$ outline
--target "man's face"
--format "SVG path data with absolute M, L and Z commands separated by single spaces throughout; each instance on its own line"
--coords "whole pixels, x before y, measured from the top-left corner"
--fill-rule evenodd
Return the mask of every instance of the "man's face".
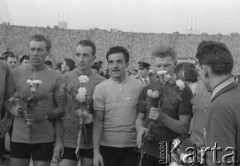
M 30 61 L 33 66 L 39 66 L 44 65 L 46 58 L 47 54 L 48 56 L 49 51 L 47 51 L 46 44 L 44 41 L 31 41 L 29 45 L 29 51 Z
M 139 68 L 138 71 L 138 75 L 141 77 L 147 77 L 149 73 L 149 70 L 145 68 Z
M 174 72 L 175 65 L 175 61 L 169 56 L 163 58 L 157 57 L 155 57 L 154 60 L 154 70 L 155 72 L 159 71 L 163 71 L 163 70 L 167 71 L 168 74 L 173 74 Z
M 21 64 L 21 66 L 26 66 L 30 64 L 30 60 L 26 59 L 24 59 Z
M 64 60 L 61 66 L 61 72 L 65 72 L 68 71 L 68 67 L 65 61 L 66 60 Z
M 17 68 L 17 58 L 13 57 L 8 57 L 6 62 L 7 62 L 10 68 L 10 69 L 14 69 Z
M 126 63 L 124 57 L 123 53 L 115 53 L 110 55 L 109 54 L 108 61 L 108 65 L 110 73 L 110 76 L 114 78 L 120 79 L 126 76 L 126 69 L 128 65 L 128 63 Z
M 92 48 L 88 46 L 86 46 L 78 45 L 76 49 L 76 59 L 77 65 L 79 69 L 84 70 L 89 69 L 90 71 L 91 65 L 94 61 L 97 58 L 93 55 L 92 54 Z

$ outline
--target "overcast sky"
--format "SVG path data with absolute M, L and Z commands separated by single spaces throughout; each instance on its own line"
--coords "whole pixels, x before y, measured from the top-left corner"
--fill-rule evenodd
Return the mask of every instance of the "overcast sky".
M 170 33 L 174 32 L 187 33 L 201 33 L 205 32 L 210 34 L 214 34 L 218 33 L 227 34 L 234 32 L 240 33 L 240 0 L 0 0 L 0 24 L 4 21 L 13 24 L 18 25 L 52 27 L 62 20 L 67 21 L 69 29 L 88 29 L 97 27 L 97 28 L 110 30 L 111 28 L 125 31 L 141 32 L 152 33 Z M 194 30 L 189 30 L 188 26 L 196 27 Z

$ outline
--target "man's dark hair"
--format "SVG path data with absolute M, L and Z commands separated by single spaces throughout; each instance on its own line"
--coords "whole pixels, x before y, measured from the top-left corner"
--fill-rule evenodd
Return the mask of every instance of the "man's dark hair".
M 125 61 L 125 63 L 128 63 L 129 61 L 129 57 L 130 57 L 129 53 L 127 49 L 121 46 L 116 46 L 112 47 L 107 51 L 106 58 L 108 62 L 109 55 L 117 53 L 123 53 Z
M 91 69 L 96 69 L 99 73 L 99 66 L 95 64 L 91 66 Z
M 37 34 L 37 35 L 32 36 L 30 40 L 31 41 L 38 41 L 39 42 L 44 41 L 46 44 L 46 48 L 48 52 L 50 50 L 52 45 L 51 46 L 51 41 L 47 38 L 42 35 Z
M 4 59 L 6 62 L 9 57 L 14 58 L 16 58 L 18 61 L 18 56 L 14 54 L 14 53 L 10 51 L 7 51 L 2 54 L 4 58 Z
M 61 71 L 61 68 L 62 62 L 58 62 L 60 63 L 57 63 L 55 69 Z
M 183 75 L 184 81 L 192 83 L 194 83 L 198 81 L 198 73 L 196 69 L 190 68 L 186 70 L 183 72 Z
M 21 57 L 20 60 L 20 64 L 25 60 L 30 60 L 30 59 L 29 55 L 25 55 Z
M 170 57 L 171 57 L 174 61 L 176 57 L 176 53 L 175 51 L 172 47 L 166 46 L 160 46 L 156 48 L 152 51 L 151 56 L 152 58 L 156 58 L 156 57 L 160 58 L 164 58 L 169 56 Z
M 198 59 L 199 63 L 200 66 L 205 65 L 209 66 L 214 74 L 217 75 L 226 75 L 231 73 L 233 68 L 233 58 L 231 53 L 225 44 L 219 42 L 211 41 L 202 41 L 198 46 L 196 57 Z
M 82 40 L 78 42 L 77 45 L 78 47 L 78 45 L 87 46 L 92 48 L 92 55 L 95 55 L 96 53 L 96 47 L 94 43 L 95 42 L 93 42 L 90 40 Z
M 178 75 L 179 73 L 179 72 L 183 71 L 183 72 L 188 69 L 193 68 L 191 69 L 196 69 L 195 64 L 194 64 L 187 62 L 182 62 L 184 63 L 179 63 L 175 66 L 174 71 L 174 73 Z
M 75 63 L 72 59 L 68 58 L 65 58 L 64 60 L 67 66 L 69 67 L 70 71 L 73 71 L 71 70 L 75 69 Z

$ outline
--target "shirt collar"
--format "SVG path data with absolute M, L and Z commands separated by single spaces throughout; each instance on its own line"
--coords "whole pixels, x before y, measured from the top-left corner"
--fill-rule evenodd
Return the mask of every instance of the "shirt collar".
M 110 78 L 112 82 L 116 83 L 117 84 L 122 84 L 126 83 L 129 79 L 129 76 L 125 76 L 127 77 L 121 82 L 119 82 L 113 79 L 112 77 Z
M 44 69 L 48 67 L 45 65 L 45 64 L 37 68 L 33 67 L 33 65 L 31 64 L 27 66 L 31 71 L 39 71 Z
M 75 71 L 75 72 L 77 75 L 78 76 L 84 75 L 89 76 L 93 73 L 92 72 L 91 70 L 85 71 L 79 70 L 81 69 L 76 68 Z
M 222 82 L 215 87 L 212 92 L 211 98 L 212 100 L 214 96 L 222 89 L 231 83 L 234 82 L 234 78 L 232 77 L 231 77 L 227 79 Z

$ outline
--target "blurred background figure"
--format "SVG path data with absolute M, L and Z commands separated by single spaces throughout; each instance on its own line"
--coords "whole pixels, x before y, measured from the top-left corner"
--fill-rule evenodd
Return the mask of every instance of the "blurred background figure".
M 18 56 L 13 53 L 14 52 L 8 51 L 6 52 L 4 52 L 3 55 L 4 59 L 8 64 L 10 68 L 10 69 L 14 69 L 18 67 Z
M 133 70 L 133 76 L 135 76 L 135 78 L 138 74 L 138 70 L 136 68 L 134 69 Z
M 132 76 L 132 75 L 131 71 L 127 70 L 129 71 L 126 71 L 127 76 Z
M 64 74 L 73 70 L 74 68 L 75 70 L 75 64 L 74 60 L 73 60 L 69 58 L 65 58 L 63 61 L 63 63 L 61 65 L 61 73 Z
M 45 61 L 45 65 L 49 66 L 48 67 L 48 68 L 52 68 L 53 70 L 53 65 L 51 61 L 50 60 L 46 60 L 48 61 Z
M 185 81 L 190 88 L 193 94 L 195 94 L 196 89 L 198 82 L 198 73 L 194 64 L 188 63 L 183 63 L 176 65 L 175 73 L 177 76 L 177 78 L 183 80 L 181 81 Z
M 0 53 L 0 60 L 4 60 L 4 58 Z
M 95 64 L 91 66 L 91 71 L 97 74 L 99 74 L 99 65 L 95 63 Z
M 20 60 L 20 66 L 25 66 L 30 64 L 30 57 L 27 55 L 25 55 L 21 57 Z
M 102 76 L 105 77 L 107 79 L 111 78 L 110 77 L 109 68 L 107 66 L 103 71 L 104 75 Z
M 149 69 L 151 65 L 150 64 L 146 62 L 141 61 L 139 62 L 138 63 L 139 66 L 138 71 L 138 77 L 135 77 L 138 79 L 143 82 L 144 82 L 145 85 L 149 85 L 151 81 L 149 75 Z
M 192 68 L 192 69 L 196 69 L 195 65 L 194 64 L 185 62 L 186 63 L 180 63 L 176 65 L 174 72 L 176 74 L 177 78 L 183 80 L 183 74 L 185 70 Z
M 102 61 L 98 61 L 97 64 L 98 64 L 99 72 L 100 75 L 103 75 L 103 70 L 104 70 L 103 66 L 103 62 Z
M 192 92 L 194 95 L 197 87 L 198 81 L 198 73 L 196 69 L 194 69 L 190 68 L 190 69 L 185 70 L 183 74 L 183 80 L 185 81 L 192 91 Z
M 61 67 L 63 63 L 61 62 L 59 63 L 57 63 L 55 69 L 56 71 L 61 72 Z

